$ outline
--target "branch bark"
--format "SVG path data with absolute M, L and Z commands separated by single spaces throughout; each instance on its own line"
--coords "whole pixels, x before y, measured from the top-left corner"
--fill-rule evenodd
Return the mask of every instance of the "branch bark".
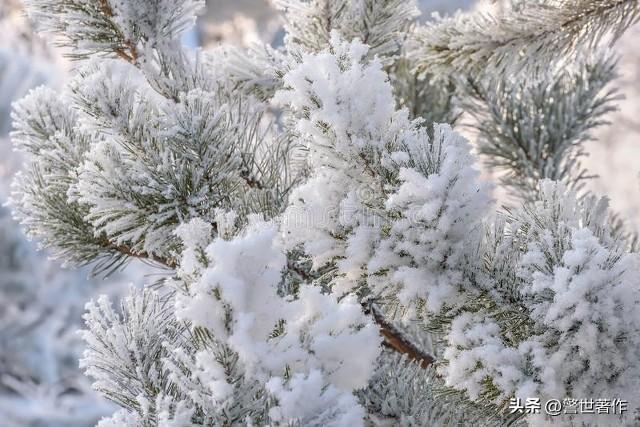
M 370 315 L 379 328 L 380 334 L 384 339 L 383 345 L 397 352 L 405 355 L 411 360 L 419 364 L 422 368 L 426 368 L 435 362 L 436 360 L 433 356 L 425 352 L 421 349 L 401 330 L 389 321 L 373 301 L 362 302 L 363 311 L 367 314 Z M 301 280 L 308 281 L 314 280 L 310 274 L 289 260 L 287 266 L 287 268 L 297 274 Z
M 111 247 L 115 250 L 120 253 L 130 257 L 151 261 L 171 269 L 177 268 L 177 262 L 174 260 L 158 256 L 144 252 L 136 252 L 127 246 L 123 245 L 119 245 Z
M 370 313 L 372 317 L 380 329 L 380 333 L 384 338 L 384 345 L 399 353 L 406 355 L 411 360 L 419 364 L 422 368 L 426 368 L 434 363 L 436 360 L 433 356 L 425 352 L 413 343 L 411 339 L 402 331 L 390 322 L 387 319 L 377 306 L 372 301 L 365 308 L 365 313 Z
M 124 40 L 123 45 L 124 43 L 125 48 L 119 47 L 114 49 L 114 53 L 121 58 L 130 63 L 135 65 L 137 61 L 138 57 L 138 53 L 135 45 L 129 40 Z M 100 0 L 100 10 L 107 18 L 112 19 L 114 15 L 113 10 L 108 0 Z

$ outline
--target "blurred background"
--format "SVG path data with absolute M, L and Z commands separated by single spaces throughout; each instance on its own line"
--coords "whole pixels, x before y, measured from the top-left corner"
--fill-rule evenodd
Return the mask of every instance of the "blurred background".
M 150 266 L 132 265 L 119 275 L 106 280 L 88 279 L 88 270 L 70 271 L 47 259 L 47 254 L 37 250 L 37 242 L 28 241 L 4 205 L 9 194 L 11 177 L 22 167 L 19 155 L 13 152 L 9 141 L 11 104 L 33 87 L 44 84 L 55 88 L 63 83 L 70 65 L 57 50 L 35 34 L 31 25 L 24 19 L 20 0 L 0 0 L 0 426 L 92 426 L 103 416 L 113 411 L 114 407 L 94 393 L 78 368 L 78 359 L 82 351 L 82 343 L 75 332 L 82 326 L 82 313 L 86 302 L 99 294 L 119 295 L 126 293 L 131 283 L 135 286 L 154 273 Z M 621 76 L 616 84 L 627 98 L 619 104 L 619 111 L 610 115 L 611 125 L 599 129 L 596 139 L 588 143 L 587 168 L 599 176 L 589 182 L 589 187 L 597 194 L 610 196 L 612 206 L 636 231 L 640 231 L 640 63 L 640 25 L 636 25 L 616 45 Z M 205 14 L 198 21 L 198 25 L 183 41 L 190 46 L 212 47 L 224 42 L 245 46 L 262 42 L 278 46 L 283 40 L 282 20 L 267 0 L 208 0 Z M 421 0 L 422 20 L 431 19 L 432 13 L 448 14 L 457 10 L 480 9 L 499 13 L 500 2 L 491 1 L 456 0 Z M 492 171 L 483 171 L 489 177 Z

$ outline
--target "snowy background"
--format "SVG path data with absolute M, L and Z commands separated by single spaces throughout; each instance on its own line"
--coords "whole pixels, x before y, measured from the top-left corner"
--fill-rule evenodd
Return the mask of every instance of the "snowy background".
M 47 260 L 46 254 L 36 251 L 36 243 L 28 241 L 11 218 L 6 207 L 0 207 L 0 425 L 5 426 L 90 426 L 115 408 L 92 393 L 79 369 L 77 360 L 83 348 L 76 332 L 81 325 L 84 305 L 90 298 L 103 293 L 116 295 L 127 292 L 127 284 L 153 273 L 149 267 L 134 265 L 117 277 L 107 280 L 87 279 L 88 271 L 68 271 Z M 640 51 L 636 48 L 640 37 L 640 25 L 635 25 L 616 46 L 620 59 L 620 78 L 616 83 L 626 98 L 620 105 L 620 111 L 610 115 L 611 126 L 600 128 L 596 140 L 589 142 L 587 168 L 599 176 L 588 184 L 595 193 L 610 195 L 612 208 L 640 231 Z M 0 162 L 0 206 L 7 201 L 11 176 L 20 169 L 20 157 L 11 150 L 9 139 L 11 103 L 37 85 L 46 84 L 54 87 L 64 80 L 65 70 L 70 66 L 57 51 L 35 36 L 30 26 L 22 17 L 19 0 L 0 0 Z M 282 42 L 282 22 L 267 0 L 210 0 L 206 14 L 199 21 L 197 28 L 184 43 L 209 47 L 225 42 L 246 46 L 258 42 L 266 42 L 276 46 Z M 423 19 L 429 19 L 431 12 L 450 13 L 459 8 L 499 9 L 496 3 L 467 0 L 422 0 Z M 484 171 L 489 177 L 493 171 Z

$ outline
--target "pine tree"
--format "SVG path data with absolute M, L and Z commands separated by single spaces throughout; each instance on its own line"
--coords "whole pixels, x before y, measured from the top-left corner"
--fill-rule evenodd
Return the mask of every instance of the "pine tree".
M 608 88 L 616 65 L 605 55 L 585 55 L 585 49 L 613 40 L 639 18 L 638 1 L 572 0 L 517 2 L 499 18 L 475 13 L 418 24 L 416 3 L 402 0 L 278 0 L 286 22 L 284 46 L 189 51 L 179 42 L 203 4 L 199 1 L 28 0 L 29 13 L 43 31 L 52 32 L 79 62 L 75 75 L 60 92 L 36 89 L 15 106 L 13 142 L 28 157 L 28 167 L 15 180 L 12 202 L 15 216 L 60 259 L 72 265 L 93 264 L 97 272 L 112 272 L 136 257 L 163 267 L 166 274 L 161 286 L 132 292 L 117 311 L 105 297 L 89 303 L 86 315 L 86 349 L 81 363 L 97 390 L 123 408 L 100 426 L 273 425 L 329 426 L 386 425 L 536 425 L 551 421 L 564 425 L 634 425 L 638 405 L 640 330 L 639 254 L 624 227 L 601 200 L 581 186 L 588 173 L 581 167 L 582 145 L 613 107 L 617 94 Z M 594 399 L 604 396 L 627 400 L 630 408 L 622 415 L 564 415 L 554 418 L 513 407 L 513 400 Z M 491 199 L 491 185 L 482 179 L 471 144 L 449 125 L 463 110 L 475 118 L 481 159 L 505 173 L 500 182 L 511 190 L 516 205 L 496 210 Z

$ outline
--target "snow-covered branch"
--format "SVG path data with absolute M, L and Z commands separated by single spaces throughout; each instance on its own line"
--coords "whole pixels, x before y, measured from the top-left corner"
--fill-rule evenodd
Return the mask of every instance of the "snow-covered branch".
M 615 40 L 640 17 L 640 3 L 636 0 L 555 0 L 551 1 L 526 1 L 515 3 L 512 9 L 496 16 L 480 12 L 459 15 L 429 23 L 417 32 L 415 54 L 420 61 L 419 69 L 438 75 L 446 75 L 453 72 L 469 75 L 483 72 L 488 75 L 505 72 L 512 74 L 526 68 L 543 69 L 562 61 L 564 57 L 574 58 L 585 49 L 593 49 L 607 40 Z

